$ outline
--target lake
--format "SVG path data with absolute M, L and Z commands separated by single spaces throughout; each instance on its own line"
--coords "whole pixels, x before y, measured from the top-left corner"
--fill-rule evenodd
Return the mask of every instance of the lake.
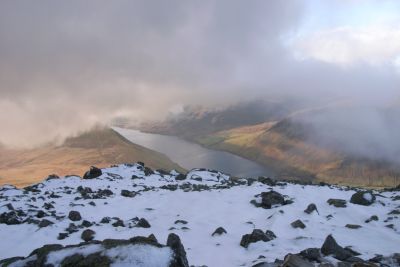
M 141 132 L 137 130 L 113 127 L 113 129 L 130 141 L 134 143 L 142 146 L 162 153 L 169 157 L 170 159 L 184 168 L 189 170 L 193 168 L 204 168 L 218 170 L 239 177 L 247 177 L 270 176 L 273 174 L 264 167 L 264 166 L 244 158 L 227 152 L 212 150 L 174 136 L 171 136 Z

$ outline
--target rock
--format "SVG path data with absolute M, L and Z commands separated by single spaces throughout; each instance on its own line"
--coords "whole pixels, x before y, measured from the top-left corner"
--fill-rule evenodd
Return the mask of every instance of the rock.
M 59 233 L 57 238 L 58 240 L 62 240 L 68 237 L 70 235 L 67 233 Z
M 241 246 L 246 248 L 252 243 L 258 242 L 260 241 L 267 242 L 272 240 L 276 238 L 275 234 L 271 231 L 267 231 L 265 234 L 262 230 L 258 229 L 254 229 L 252 233 L 243 235 L 240 244 Z
M 320 262 L 321 260 L 321 256 L 320 249 L 316 248 L 309 248 L 304 250 L 299 253 L 302 257 L 310 261 Z
M 314 267 L 314 264 L 311 263 L 305 260 L 299 256 L 297 255 L 292 254 L 288 254 L 287 256 L 286 254 L 284 261 L 282 265 L 282 267 Z
M 175 178 L 175 180 L 179 181 L 180 180 L 185 180 L 186 179 L 186 175 L 184 174 L 179 173 Z
M 375 201 L 376 197 L 369 191 L 361 191 L 354 193 L 351 197 L 350 202 L 354 204 L 362 205 L 367 206 L 371 205 Z
M 99 222 L 105 224 L 106 224 L 111 222 L 111 218 L 109 217 L 103 217 L 101 221 Z
M 42 218 L 46 216 L 47 215 L 43 210 L 39 210 L 36 215 L 37 218 Z
M 379 220 L 378 216 L 374 215 L 373 214 L 370 218 L 365 221 L 365 223 L 368 223 L 372 221 L 378 221 Z
M 351 229 L 358 229 L 362 227 L 361 225 L 351 224 L 346 224 L 345 227 Z
M 293 222 L 292 221 L 291 226 L 294 228 L 299 228 L 303 229 L 307 227 L 306 226 L 301 220 L 297 220 Z
M 86 227 L 91 227 L 93 224 L 90 222 L 86 220 L 83 220 L 82 224 L 81 225 L 81 226 Z
M 137 194 L 136 192 L 127 190 L 121 190 L 121 195 L 125 197 L 128 197 L 132 198 L 136 196 Z
M 275 186 L 276 185 L 276 181 L 275 181 L 272 179 L 268 177 L 264 177 L 260 176 L 261 177 L 258 177 L 257 181 L 263 184 L 271 186 Z
M 144 167 L 144 172 L 145 176 L 148 176 L 154 174 L 154 172 L 151 168 L 147 167 Z
M 188 222 L 184 220 L 177 220 L 173 223 L 176 224 L 187 224 Z
M 1 214 L 0 215 L 0 224 L 14 225 L 21 224 L 22 222 L 21 218 L 18 215 L 16 211 L 11 211 L 9 212 L 5 212 Z
M 174 252 L 174 257 L 169 267 L 189 267 L 189 263 L 188 263 L 185 250 L 183 245 L 180 240 L 179 236 L 173 233 L 170 233 L 167 239 L 167 246 L 169 246 Z
M 70 234 L 74 233 L 79 231 L 79 227 L 74 224 L 75 223 L 70 223 L 69 225 L 65 230 Z
M 268 192 L 263 192 L 260 194 L 261 198 L 261 203 L 257 203 L 254 199 L 250 202 L 257 207 L 261 207 L 267 209 L 271 209 L 273 205 L 274 206 L 279 205 L 284 205 L 292 203 L 293 202 L 289 200 L 285 200 L 284 196 L 279 193 L 275 191 L 272 190 Z
M 70 211 L 68 217 L 71 221 L 78 221 L 82 219 L 82 218 L 79 212 L 77 211 Z
M 83 179 L 93 179 L 98 177 L 102 175 L 102 173 L 101 169 L 98 168 L 94 166 L 91 166 L 90 170 L 85 173 L 83 177 Z
M 117 227 L 125 227 L 125 225 L 123 221 L 121 219 L 117 218 L 116 222 L 113 223 L 112 226 Z
M 331 236 L 333 235 L 328 235 L 325 240 L 321 248 L 321 250 L 322 254 L 327 255 L 331 255 L 335 258 L 339 260 L 343 261 L 353 256 L 350 252 L 344 249 L 344 248 L 337 244 L 336 240 Z
M 42 219 L 44 220 L 41 220 L 38 226 L 40 227 L 38 228 L 43 228 L 51 225 L 54 224 L 54 223 L 46 219 Z
M 81 235 L 81 239 L 85 241 L 86 242 L 90 241 L 94 239 L 95 233 L 94 231 L 90 229 L 87 229 L 83 231 Z
M 332 205 L 338 208 L 343 208 L 347 207 L 346 202 L 347 204 L 346 200 L 340 199 L 330 199 L 326 202 L 330 205 Z
M 212 236 L 225 234 L 227 233 L 225 229 L 222 227 L 218 227 L 212 234 Z
M 46 181 L 58 179 L 59 179 L 61 178 L 57 175 L 55 174 L 51 174 L 44 180 Z
M 136 225 L 136 227 L 148 228 L 152 227 L 151 226 L 147 220 L 143 218 L 140 218 Z
M 313 203 L 311 203 L 311 205 L 310 203 L 304 211 L 305 213 L 310 214 L 314 211 L 316 211 L 319 215 L 319 213 L 315 204 Z

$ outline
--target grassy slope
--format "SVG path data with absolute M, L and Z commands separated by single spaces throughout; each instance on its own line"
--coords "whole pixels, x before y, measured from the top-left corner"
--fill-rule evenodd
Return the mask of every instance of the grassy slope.
M 10 150 L 4 148 L 0 149 L 0 184 L 13 184 L 17 186 L 23 186 L 40 181 L 44 178 L 53 173 L 60 175 L 76 174 L 81 175 L 92 165 L 100 167 L 106 167 L 115 164 L 143 161 L 146 165 L 156 169 L 160 168 L 168 170 L 175 169 L 181 171 L 186 171 L 173 162 L 165 155 L 132 143 L 111 129 L 102 129 L 98 128 L 75 137 L 69 138 L 60 146 L 49 146 L 27 150 Z
M 195 141 L 203 145 L 213 148 L 228 151 L 258 162 L 269 168 L 282 178 L 313 179 L 319 181 L 364 186 L 396 186 L 400 181 L 400 171 L 392 168 L 386 163 L 372 162 L 364 159 L 348 158 L 304 141 L 301 137 L 301 130 L 291 124 L 271 122 L 257 125 L 240 127 L 229 130 L 219 132 L 196 138 Z

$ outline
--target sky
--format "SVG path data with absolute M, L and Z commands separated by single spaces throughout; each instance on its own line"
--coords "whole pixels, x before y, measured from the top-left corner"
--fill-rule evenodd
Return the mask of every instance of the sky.
M 350 100 L 360 106 L 371 108 L 400 104 L 400 1 L 359 0 L 217 1 L 141 1 L 116 0 L 112 1 L 54 1 L 50 0 L 24 1 L 5 0 L 0 2 L 0 125 L 0 143 L 16 146 L 32 146 L 58 139 L 88 128 L 99 122 L 106 123 L 119 116 L 125 116 L 139 120 L 162 118 L 183 105 L 223 105 L 263 97 L 271 99 L 291 98 L 300 101 L 308 101 L 314 105 L 340 100 Z M 381 121 L 367 125 L 374 130 Z M 361 112 L 353 120 L 366 115 Z

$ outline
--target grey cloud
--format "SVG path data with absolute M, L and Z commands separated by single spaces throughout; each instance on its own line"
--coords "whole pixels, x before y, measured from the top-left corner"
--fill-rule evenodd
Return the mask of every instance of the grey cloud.
M 261 97 L 290 97 L 309 102 L 317 106 L 335 99 L 351 98 L 355 101 L 374 103 L 378 98 L 383 103 L 398 96 L 399 76 L 390 70 L 378 71 L 374 68 L 363 66 L 345 70 L 335 66 L 313 61 L 297 61 L 282 40 L 286 35 L 296 31 L 304 16 L 305 1 L 123 1 L 0 1 L 0 103 L 2 107 L 0 142 L 16 145 L 37 144 L 87 128 L 99 121 L 106 123 L 115 116 L 124 115 L 145 119 L 165 116 L 170 107 L 177 104 L 192 104 L 211 105 L 232 103 L 240 100 Z

